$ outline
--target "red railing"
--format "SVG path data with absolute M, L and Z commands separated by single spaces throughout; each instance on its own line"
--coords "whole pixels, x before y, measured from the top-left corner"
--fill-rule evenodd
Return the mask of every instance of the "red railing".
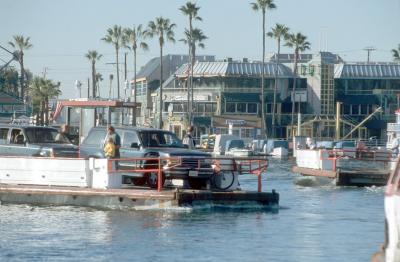
M 192 161 L 192 166 L 195 160 L 197 168 L 191 168 L 197 171 L 205 170 L 209 170 L 212 168 L 213 175 L 218 175 L 219 171 L 227 171 L 238 172 L 239 174 L 252 174 L 257 175 L 258 181 L 258 192 L 262 192 L 262 173 L 266 171 L 268 166 L 268 162 L 267 159 L 261 158 L 236 158 L 222 157 L 216 158 L 206 157 L 208 158 L 188 157 L 144 157 L 140 158 L 131 158 L 109 159 L 108 162 L 108 174 L 119 173 L 143 173 L 143 178 L 146 173 L 153 172 L 157 173 L 157 191 L 162 191 L 163 172 L 164 170 L 173 169 L 177 167 L 185 167 L 185 161 Z
M 388 151 L 380 151 L 365 149 L 352 150 L 350 149 L 334 149 L 330 150 L 322 150 L 320 160 L 332 160 L 332 170 L 336 172 L 337 164 L 337 160 L 346 157 L 357 160 L 369 162 L 373 161 L 374 162 L 382 162 L 387 163 L 392 162 L 393 156 L 392 152 Z M 327 153 L 328 157 L 323 157 L 324 153 Z

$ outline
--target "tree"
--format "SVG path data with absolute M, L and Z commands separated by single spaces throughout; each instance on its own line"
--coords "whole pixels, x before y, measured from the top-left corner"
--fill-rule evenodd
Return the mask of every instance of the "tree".
M 393 49 L 391 50 L 393 55 L 394 61 L 400 62 L 400 45 L 399 43 L 397 51 L 396 49 Z
M 58 97 L 61 93 L 60 87 L 60 83 L 55 83 L 51 80 L 40 77 L 34 77 L 34 78 L 30 85 L 28 89 L 28 95 L 32 97 L 33 106 L 38 118 L 41 120 L 36 122 L 41 124 L 41 125 L 49 123 L 49 119 L 48 115 L 49 111 L 48 105 L 49 103 L 49 99 Z
M 116 56 L 117 76 L 117 91 L 118 99 L 120 99 L 120 90 L 119 71 L 119 50 L 122 44 L 123 36 L 122 30 L 121 26 L 115 25 L 114 24 L 113 28 L 109 28 L 107 31 L 107 35 L 103 38 L 101 39 L 107 43 L 113 44 L 116 52 Z
M 273 103 L 272 110 L 272 136 L 274 137 L 276 136 L 275 131 L 275 122 L 276 104 L 277 86 L 278 78 L 278 74 L 279 58 L 280 54 L 281 40 L 282 38 L 287 39 L 289 30 L 289 28 L 284 25 L 280 24 L 277 23 L 273 29 L 269 32 L 266 35 L 277 40 L 277 54 L 275 70 L 274 77 L 275 78 L 274 83 Z
M 0 91 L 17 97 L 19 96 L 18 91 L 18 79 L 19 81 L 18 73 L 14 68 L 10 67 L 8 68 L 3 69 L 5 70 L 0 71 Z
M 157 17 L 154 21 L 149 21 L 148 28 L 145 33 L 148 37 L 152 38 L 154 37 L 158 37 L 160 49 L 160 77 L 159 108 L 159 128 L 162 129 L 162 108 L 163 102 L 162 91 L 163 77 L 163 48 L 166 40 L 175 43 L 174 34 L 173 28 L 177 26 L 169 21 L 171 20 L 161 17 Z
M 96 93 L 98 97 L 101 97 L 100 90 L 100 82 L 104 80 L 103 79 L 102 74 L 98 73 L 97 72 L 95 77 L 96 79 L 96 87 L 97 91 Z
M 185 29 L 185 38 L 180 40 L 181 41 L 182 41 L 186 44 L 191 43 L 192 47 L 191 48 L 191 61 L 195 61 L 196 53 L 196 46 L 200 48 L 205 48 L 203 41 L 207 39 L 207 36 L 205 36 L 201 29 L 195 28 L 193 28 L 191 34 L 189 30 Z M 194 62 L 192 63 L 190 67 L 190 93 L 188 87 L 188 101 L 189 99 L 189 94 L 191 94 L 190 101 L 191 102 L 187 104 L 192 106 L 190 108 L 188 105 L 188 113 L 189 117 L 188 118 L 190 123 L 193 119 L 191 113 L 193 109 L 193 98 L 194 94 L 193 79 L 193 72 Z
M 191 115 L 193 108 L 193 69 L 195 57 L 193 54 L 194 52 L 195 44 L 191 42 L 191 37 L 187 37 L 193 35 L 193 27 L 192 23 L 194 19 L 195 20 L 202 21 L 202 18 L 198 16 L 198 12 L 200 8 L 194 2 L 189 1 L 184 5 L 179 8 L 179 9 L 183 14 L 189 18 L 189 30 L 186 29 L 185 32 L 186 37 L 189 51 L 188 57 L 190 66 L 190 74 L 188 73 L 187 89 L 188 113 L 188 121 L 190 125 L 192 119 Z M 189 97 L 191 93 L 191 98 Z
M 25 84 L 24 77 L 25 79 L 24 59 L 24 50 L 28 50 L 29 49 L 33 46 L 29 41 L 30 41 L 30 37 L 25 37 L 21 35 L 17 35 L 13 36 L 13 42 L 9 42 L 9 45 L 18 50 L 19 54 L 18 57 L 18 61 L 20 65 L 21 70 L 20 75 L 20 96 L 23 100 L 25 97 Z
M 137 59 L 137 49 L 140 48 L 145 51 L 148 50 L 148 46 L 146 42 L 143 41 L 144 37 L 145 37 L 144 30 L 142 30 L 142 26 L 140 23 L 137 27 L 133 26 L 133 28 L 125 28 L 124 31 L 124 44 L 128 49 L 133 51 L 134 59 L 134 101 L 136 104 L 137 100 L 137 90 L 136 85 L 137 73 L 136 69 L 137 69 L 136 63 Z
M 286 40 L 286 42 L 285 46 L 289 47 L 294 49 L 294 75 L 292 93 L 292 108 L 291 121 L 291 125 L 293 128 L 294 119 L 295 97 L 295 93 L 297 77 L 297 64 L 298 60 L 299 52 L 303 52 L 308 49 L 310 49 L 310 44 L 307 40 L 307 37 L 301 34 L 302 33 L 299 33 L 295 34 L 289 34 Z
M 94 99 L 96 96 L 96 61 L 101 60 L 99 59 L 103 56 L 100 54 L 95 50 L 89 50 L 88 53 L 85 54 L 85 57 L 91 62 L 92 80 L 92 93 Z
M 271 10 L 276 8 L 276 6 L 273 1 L 274 0 L 258 0 L 255 2 L 250 4 L 253 10 L 257 11 L 261 10 L 262 14 L 262 40 L 263 44 L 262 59 L 261 82 L 261 110 L 262 120 L 261 133 L 262 137 L 265 137 L 266 124 L 265 113 L 265 103 L 264 90 L 265 60 L 265 39 L 266 13 L 267 10 Z

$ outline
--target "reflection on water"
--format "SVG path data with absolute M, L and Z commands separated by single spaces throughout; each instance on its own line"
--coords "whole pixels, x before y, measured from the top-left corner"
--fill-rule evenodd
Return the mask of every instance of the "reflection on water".
M 97 210 L 87 208 L 67 207 L 36 207 L 24 205 L 0 205 L 0 261 L 78 260 L 95 261 L 284 261 L 367 261 L 383 241 L 384 224 L 383 203 L 383 188 L 346 188 L 319 184 L 303 186 L 295 182 L 298 177 L 290 172 L 290 162 L 286 161 L 272 160 L 267 173 L 263 178 L 263 188 L 268 191 L 274 188 L 280 193 L 280 208 L 279 213 L 264 212 L 257 210 L 246 212 L 242 210 L 231 210 L 195 209 L 188 213 L 187 209 L 158 211 L 139 211 Z M 241 188 L 256 189 L 257 179 L 251 175 L 241 177 Z

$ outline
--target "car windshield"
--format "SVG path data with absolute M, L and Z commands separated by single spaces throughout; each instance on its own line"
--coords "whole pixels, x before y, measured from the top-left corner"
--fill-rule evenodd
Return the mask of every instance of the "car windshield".
M 155 130 L 156 131 L 143 131 L 139 132 L 140 139 L 143 146 L 146 147 L 175 147 L 182 148 L 184 147 L 182 143 L 177 137 L 175 134 L 168 132 L 159 131 Z
M 61 134 L 55 129 L 47 128 L 28 128 L 24 130 L 27 137 L 27 141 L 30 143 L 59 143 L 68 144 L 70 143 L 66 137 L 65 137 Z

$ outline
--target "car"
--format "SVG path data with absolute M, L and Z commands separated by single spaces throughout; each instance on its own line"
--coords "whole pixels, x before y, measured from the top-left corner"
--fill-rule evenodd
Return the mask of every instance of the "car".
M 115 127 L 115 132 L 120 135 L 121 139 L 120 158 L 153 158 L 152 160 L 145 160 L 139 167 L 135 164 L 134 168 L 153 169 L 158 167 L 158 161 L 154 159 L 156 157 L 166 158 L 170 157 L 172 159 L 163 161 L 163 178 L 162 185 L 165 179 L 183 179 L 188 180 L 190 187 L 197 189 L 206 186 L 207 181 L 213 174 L 213 170 L 211 164 L 210 154 L 202 151 L 188 149 L 174 133 L 168 131 L 152 128 L 130 127 Z M 87 158 L 105 158 L 103 150 L 107 136 L 107 127 L 93 127 L 80 145 L 80 156 Z M 131 180 L 134 185 L 143 185 L 146 183 L 153 188 L 157 186 L 157 172 L 150 171 L 148 172 L 140 172 L 138 177 L 133 177 Z M 128 162 L 120 160 L 118 164 L 118 168 L 123 169 L 132 169 Z M 178 157 L 182 161 L 177 161 Z
M 4 124 L 0 126 L 0 155 L 11 156 L 23 156 L 46 157 L 56 157 L 77 158 L 79 155 L 78 147 L 74 145 L 66 138 L 60 136 L 58 129 L 49 127 L 39 126 L 32 126 L 28 125 L 24 126 L 18 125 L 8 125 Z

